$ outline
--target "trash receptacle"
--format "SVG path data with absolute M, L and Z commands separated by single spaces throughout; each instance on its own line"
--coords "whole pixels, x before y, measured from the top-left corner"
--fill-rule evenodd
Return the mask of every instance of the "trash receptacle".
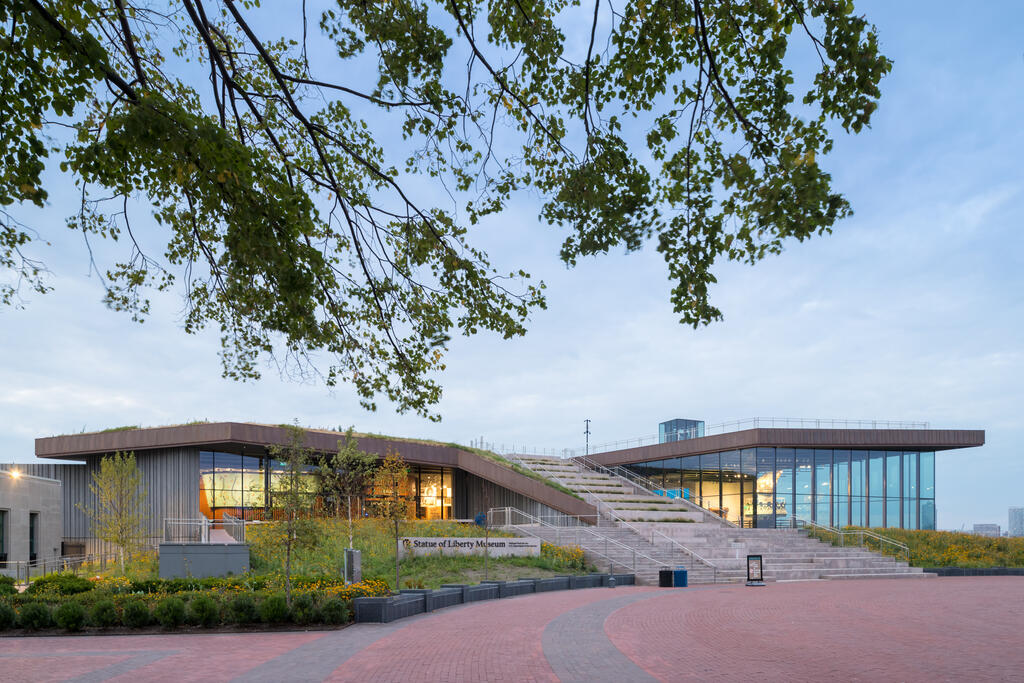
M 659 587 L 673 587 L 673 570 L 663 569 L 659 571 Z
M 676 587 L 688 587 L 688 576 L 687 569 L 683 568 L 678 568 L 673 571 L 673 585 Z

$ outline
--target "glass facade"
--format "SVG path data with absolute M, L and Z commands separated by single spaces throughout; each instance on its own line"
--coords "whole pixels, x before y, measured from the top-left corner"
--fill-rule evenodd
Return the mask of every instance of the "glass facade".
M 208 519 L 220 519 L 226 513 L 243 519 L 264 519 L 273 507 L 274 492 L 282 490 L 287 469 L 283 463 L 264 457 L 210 451 L 200 451 L 199 508 Z M 450 519 L 452 515 L 453 488 L 452 469 L 446 468 L 408 465 L 409 477 L 402 494 L 409 497 L 416 519 Z M 315 466 L 309 465 L 305 469 L 300 486 L 307 493 L 310 509 L 315 509 L 324 503 L 316 494 Z M 368 490 L 368 500 L 372 500 L 373 492 Z
M 788 527 L 795 518 L 830 526 L 858 526 L 921 529 L 935 529 L 935 481 L 933 452 L 881 451 L 836 449 L 759 448 L 729 451 L 625 465 L 631 470 L 664 486 L 665 495 L 672 491 L 744 527 Z
M 686 419 L 673 419 L 659 424 L 659 443 L 673 442 L 687 439 L 703 437 L 705 434 L 705 424 L 703 421 Z

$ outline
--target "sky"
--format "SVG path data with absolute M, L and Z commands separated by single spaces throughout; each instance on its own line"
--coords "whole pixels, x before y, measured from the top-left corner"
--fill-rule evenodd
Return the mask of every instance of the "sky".
M 663 420 L 684 416 L 716 423 L 758 416 L 927 421 L 935 428 L 986 429 L 986 446 L 937 455 L 938 527 L 952 529 L 990 521 L 1007 527 L 1007 507 L 1024 505 L 1024 230 L 1024 177 L 1020 165 L 1024 155 L 1024 3 L 858 3 L 858 9 L 879 27 L 882 49 L 895 63 L 869 131 L 839 139 L 824 165 L 856 211 L 828 236 L 794 244 L 757 265 L 719 264 L 712 296 L 726 320 L 698 330 L 680 325 L 671 311 L 665 263 L 653 248 L 584 260 L 570 271 L 557 259 L 562 232 L 538 221 L 539 203 L 526 196 L 471 235 L 501 270 L 524 268 L 547 283 L 548 309 L 533 314 L 528 336 L 510 341 L 484 335 L 452 341 L 438 423 L 396 413 L 384 402 L 375 414 L 362 410 L 351 388 L 289 382 L 267 367 L 263 380 L 243 384 L 221 378 L 216 334 L 186 335 L 180 327 L 181 303 L 175 296 L 155 297 L 152 317 L 141 325 L 103 307 L 101 284 L 90 275 L 85 247 L 62 226 L 75 197 L 58 187 L 39 227 L 53 245 L 37 252 L 53 272 L 51 294 L 28 297 L 24 309 L 0 308 L 0 461 L 31 462 L 34 438 L 125 425 L 157 426 L 201 419 L 300 424 L 467 443 L 480 438 L 504 448 L 576 448 L 583 444 L 584 419 L 590 419 L 591 444 L 652 435 Z

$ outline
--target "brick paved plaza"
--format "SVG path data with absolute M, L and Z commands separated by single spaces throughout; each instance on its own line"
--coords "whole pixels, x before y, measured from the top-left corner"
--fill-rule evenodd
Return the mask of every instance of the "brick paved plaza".
M 0 638 L 0 681 L 323 681 L 450 681 L 851 680 L 1022 680 L 1024 667 L 1024 580 L 1016 577 L 783 583 L 755 589 L 737 585 L 670 590 L 644 587 L 603 588 L 540 594 L 463 606 L 386 625 L 357 625 L 338 631 L 284 633 Z

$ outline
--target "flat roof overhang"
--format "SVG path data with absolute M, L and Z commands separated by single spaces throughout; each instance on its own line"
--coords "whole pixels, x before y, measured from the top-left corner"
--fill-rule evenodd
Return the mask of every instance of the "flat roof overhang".
M 871 450 L 938 451 L 982 446 L 985 442 L 985 430 L 887 429 L 824 429 L 802 428 L 756 428 L 733 432 L 596 454 L 589 456 L 591 460 L 604 465 L 622 465 L 716 452 L 761 447 L 817 448 Z
M 140 452 L 148 450 L 187 447 L 243 453 L 256 451 L 261 453 L 266 447 L 291 443 L 289 431 L 285 426 L 232 422 L 218 422 L 89 433 L 40 438 L 35 440 L 35 453 L 38 458 L 83 460 L 116 452 Z M 398 452 L 405 461 L 410 464 L 457 468 L 516 492 L 566 514 L 590 517 L 597 515 L 595 507 L 544 483 L 468 451 L 451 446 L 420 441 L 356 436 L 360 449 L 383 457 L 390 450 Z M 345 435 L 338 432 L 305 428 L 305 446 L 319 452 L 334 453 Z

